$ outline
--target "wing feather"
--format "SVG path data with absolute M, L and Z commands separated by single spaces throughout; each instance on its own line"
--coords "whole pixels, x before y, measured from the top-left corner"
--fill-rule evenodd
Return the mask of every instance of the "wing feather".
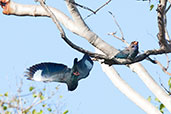
M 62 82 L 66 82 L 67 79 L 65 78 L 70 78 L 66 76 L 69 76 L 71 69 L 67 67 L 67 66 L 63 64 L 53 63 L 48 62 L 46 63 L 42 63 L 34 65 L 27 69 L 26 76 L 29 78 L 27 79 L 38 81 L 42 81 L 46 82 L 49 81 Z

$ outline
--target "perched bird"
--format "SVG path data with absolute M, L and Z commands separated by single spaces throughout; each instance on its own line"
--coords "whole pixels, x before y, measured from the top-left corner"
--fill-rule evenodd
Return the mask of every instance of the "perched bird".
M 69 91 L 72 91 L 76 89 L 78 85 L 78 81 L 81 79 L 88 77 L 89 74 L 93 66 L 93 62 L 90 57 L 89 57 L 86 53 L 80 61 L 79 62 L 77 58 L 74 59 L 74 63 L 72 68 L 68 68 L 67 66 L 63 64 L 53 63 L 47 62 L 34 65 L 27 69 L 26 76 L 28 77 L 27 79 L 35 81 L 52 82 L 57 82 L 66 83 Z
M 123 50 L 122 50 L 119 52 L 114 56 L 115 58 L 126 59 L 131 59 L 131 60 L 135 58 L 136 57 L 138 53 L 138 47 L 139 49 L 138 44 L 138 42 L 136 41 L 132 41 L 134 42 L 130 42 L 132 43 L 128 46 L 130 47 L 128 47 Z

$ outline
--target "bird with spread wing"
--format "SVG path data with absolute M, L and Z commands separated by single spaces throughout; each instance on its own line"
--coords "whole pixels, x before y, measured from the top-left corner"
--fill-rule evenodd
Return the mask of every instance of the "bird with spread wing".
M 74 59 L 74 63 L 72 68 L 68 68 L 66 65 L 57 63 L 46 62 L 34 65 L 27 69 L 26 76 L 28 77 L 27 79 L 35 81 L 50 82 L 57 82 L 66 83 L 69 91 L 72 91 L 76 89 L 78 85 L 78 81 L 84 78 L 88 77 L 89 74 L 93 66 L 93 62 L 89 56 L 88 54 L 85 54 L 82 59 L 78 61 L 78 59 L 76 58 Z

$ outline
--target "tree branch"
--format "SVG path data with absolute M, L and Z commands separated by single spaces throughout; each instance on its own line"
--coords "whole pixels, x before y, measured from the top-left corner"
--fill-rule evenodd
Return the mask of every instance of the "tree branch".
M 119 30 L 121 34 L 121 38 L 115 36 L 115 34 L 112 34 L 112 35 L 123 42 L 128 46 L 129 45 L 124 38 L 124 35 L 122 30 L 115 17 L 112 12 L 109 11 L 109 14 L 111 14 L 113 18 L 115 23 L 119 29 Z
M 112 58 L 118 51 L 117 50 L 102 40 L 94 33 L 87 27 L 80 25 L 82 26 L 77 25 L 76 23 L 63 13 L 60 11 L 56 9 L 49 7 L 48 7 L 54 14 L 59 22 L 61 23 L 72 32 L 78 35 L 87 39 L 91 44 L 99 49 L 104 53 L 107 55 L 100 58 L 98 59 L 104 59 L 104 63 L 106 63 L 110 65 L 115 64 L 129 64 L 133 63 L 138 62 L 144 59 L 148 56 L 150 55 L 154 55 L 166 53 L 170 53 L 171 52 L 171 48 L 170 50 L 168 49 L 166 50 L 162 48 L 157 50 L 149 50 L 142 54 L 136 57 L 135 60 L 132 61 L 123 59 L 124 60 Z M 14 15 L 27 16 L 25 15 L 32 16 L 50 16 L 42 7 L 35 5 L 24 5 L 15 3 L 11 1 L 9 2 L 5 2 L 8 0 L 0 0 L 2 6 L 4 10 L 4 14 L 11 15 L 11 14 Z M 160 87 L 158 87 L 154 80 L 151 78 L 147 71 L 146 72 L 144 68 L 142 68 L 141 64 L 132 64 L 134 65 L 130 65 L 132 70 L 133 71 L 137 73 L 148 87 L 160 100 L 168 109 L 171 113 L 170 105 L 171 106 L 170 102 L 171 100 L 165 93 L 166 92 L 162 91 Z M 166 42 L 161 42 L 162 45 L 166 44 L 164 43 Z M 163 25 L 159 27 L 163 29 Z M 162 37 L 159 37 L 159 42 L 161 38 L 162 40 Z M 162 35 L 164 34 L 161 31 Z M 65 36 L 65 34 L 61 35 L 64 36 Z M 67 38 L 68 37 L 64 37 L 62 38 Z M 160 20 L 163 21 L 163 20 L 164 19 Z M 68 38 L 67 40 L 65 39 L 67 42 Z M 149 82 L 153 81 L 152 82 L 152 83 Z M 111 71 L 113 70 L 108 70 Z
M 159 61 L 155 60 L 154 60 L 156 64 L 160 66 L 164 73 L 166 73 L 166 74 L 171 76 L 171 73 L 167 71 L 167 70 L 169 66 L 169 61 L 167 61 L 167 67 L 164 67 Z
M 92 10 L 92 9 L 77 3 L 73 0 L 70 0 L 70 4 L 71 2 L 72 4 L 82 8 L 91 12 L 92 12 L 92 13 L 88 15 L 85 19 L 89 17 L 94 14 L 95 14 L 101 9 L 107 5 L 112 1 L 110 0 L 109 0 L 104 4 L 95 10 Z M 64 0 L 67 1 L 69 0 Z
M 150 75 L 146 69 L 139 63 L 137 63 L 133 64 L 129 65 L 129 66 L 132 71 L 137 73 L 137 74 L 145 84 L 156 97 L 162 102 L 169 111 L 170 113 L 171 111 L 171 97 L 162 89 L 161 88 Z
M 160 84 L 166 92 L 170 95 L 171 95 L 171 92 L 167 89 L 165 88 L 161 81 L 160 76 L 159 79 Z
M 159 86 L 153 79 L 150 75 L 140 63 L 134 63 L 136 64 L 127 65 L 132 71 L 137 73 L 137 74 L 146 85 L 153 93 L 166 107 L 170 112 L 171 110 L 171 106 L 170 108 L 171 102 L 170 104 L 171 99 Z M 162 54 L 165 51 L 167 50 L 165 50 L 159 49 L 158 52 L 159 54 L 161 50 Z M 155 61 L 152 61 L 152 59 L 148 57 L 145 57 L 150 60 L 151 60 L 152 63 L 155 63 Z M 124 39 L 120 38 L 118 38 L 122 41 Z M 144 52 L 147 53 L 149 52 Z M 139 56 L 141 56 L 140 54 Z
M 109 45 L 98 37 L 98 36 L 86 27 L 84 26 L 78 26 L 67 16 L 60 11 L 56 9 L 49 7 L 49 9 L 53 12 L 57 19 L 58 20 L 66 27 L 73 32 L 85 38 L 94 46 L 104 52 L 107 56 L 98 55 L 94 53 L 89 53 L 92 57 L 96 57 L 98 59 L 104 59 L 104 63 L 111 65 L 116 64 L 122 65 L 136 63 L 134 62 L 139 62 L 143 60 L 150 55 L 155 55 L 159 54 L 170 53 L 171 51 L 171 50 L 157 49 L 159 50 L 149 50 L 142 54 L 136 57 L 133 61 L 125 59 L 117 59 L 113 58 L 116 53 L 118 52 L 116 49 Z M 6 14 L 11 15 L 19 15 L 24 16 L 26 15 L 31 16 L 50 16 L 41 6 L 33 5 L 24 5 L 15 3 L 11 1 L 5 2 L 4 2 L 1 0 L 0 1 L 7 5 L 3 6 L 4 10 L 5 10 Z M 77 51 L 83 52 L 83 51 L 77 48 L 74 48 L 79 50 Z M 8 8 L 5 7 L 9 6 L 8 7 Z M 86 52 L 85 50 L 84 52 Z M 7 9 L 9 10 L 6 10 Z M 102 45 L 99 45 L 100 44 Z
M 77 26 L 83 26 L 88 30 L 89 30 L 88 26 L 86 24 L 80 14 L 77 8 L 73 3 L 75 3 L 75 1 L 73 0 L 65 0 L 68 10 L 69 11 L 71 15 L 73 20 L 74 20 L 75 24 L 77 24 Z
M 171 50 L 171 48 L 168 44 L 165 37 L 165 11 L 167 0 L 160 0 L 160 3 L 158 4 L 157 11 L 158 15 L 157 20 L 158 18 L 158 22 L 159 34 L 158 32 L 157 36 L 159 40 L 159 44 L 162 49 L 164 49 Z
M 126 96 L 133 102 L 148 114 L 161 114 L 161 112 L 154 106 L 148 101 L 145 99 L 133 89 L 122 79 L 114 68 L 114 67 L 103 64 L 101 64 L 102 69 L 106 74 L 108 77 L 117 88 Z M 96 52 L 101 53 L 100 51 L 96 49 Z

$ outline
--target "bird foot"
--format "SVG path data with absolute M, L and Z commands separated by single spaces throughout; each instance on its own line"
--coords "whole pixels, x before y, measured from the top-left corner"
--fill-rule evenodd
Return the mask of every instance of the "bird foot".
M 0 4 L 3 9 L 3 14 L 4 14 L 8 15 L 10 12 L 10 5 L 9 7 L 10 0 L 0 0 Z

